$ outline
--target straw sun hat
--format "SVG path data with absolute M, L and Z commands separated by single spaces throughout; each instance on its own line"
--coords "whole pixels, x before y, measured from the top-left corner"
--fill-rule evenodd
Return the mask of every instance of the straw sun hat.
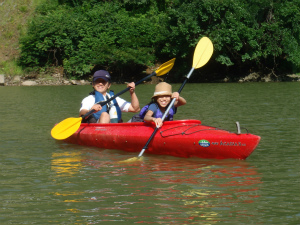
M 159 96 L 168 95 L 172 96 L 172 86 L 169 84 L 165 82 L 162 82 L 156 85 L 154 95 L 153 94 L 152 98 Z

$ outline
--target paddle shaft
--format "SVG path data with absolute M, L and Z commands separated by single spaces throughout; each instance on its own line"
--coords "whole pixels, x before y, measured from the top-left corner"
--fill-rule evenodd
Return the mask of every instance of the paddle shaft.
M 109 102 L 113 100 L 117 97 L 126 92 L 131 89 L 129 88 L 131 87 L 127 87 L 127 88 L 118 93 L 105 101 L 97 102 L 94 104 L 101 104 L 99 105 L 103 106 Z M 157 73 L 155 72 L 152 73 L 146 77 L 136 82 L 135 85 L 136 86 L 138 85 L 149 78 L 155 75 Z M 81 116 L 83 119 L 88 117 L 92 114 L 96 112 L 95 111 L 94 109 L 90 111 L 84 115 Z
M 140 157 L 141 157 L 151 141 L 157 132 L 159 128 L 156 127 L 152 134 L 148 140 L 146 144 L 143 148 L 139 155 L 137 156 Z M 164 120 L 168 114 L 170 110 L 173 106 L 175 104 L 176 98 L 173 98 L 167 109 L 163 115 L 162 120 L 163 122 Z M 194 70 L 194 68 L 192 68 L 189 73 L 186 77 L 184 81 L 178 91 L 178 93 L 180 93 L 184 87 Z

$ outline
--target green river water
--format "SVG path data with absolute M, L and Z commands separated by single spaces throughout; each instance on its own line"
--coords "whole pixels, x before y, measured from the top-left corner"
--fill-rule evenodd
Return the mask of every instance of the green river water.
M 300 95 L 300 82 L 295 83 L 187 84 L 181 94 L 187 101 L 187 105 L 179 108 L 175 119 L 199 119 L 204 124 L 236 131 L 235 122 L 237 121 L 251 133 L 261 136 L 261 141 L 255 151 L 245 160 L 220 160 L 193 158 L 181 158 L 152 155 L 145 153 L 143 161 L 129 164 L 119 164 L 118 162 L 138 155 L 118 150 L 100 149 L 69 144 L 51 138 L 50 131 L 55 124 L 69 117 L 77 117 L 81 101 L 91 90 L 91 86 L 8 87 L 0 87 L 0 129 L 0 183 L 0 224 L 170 224 L 229 224 L 233 225 L 250 224 L 300 224 Z M 141 106 L 149 102 L 154 90 L 154 85 L 142 84 L 136 90 Z M 117 93 L 125 88 L 125 85 L 113 85 L 112 89 Z M 122 114 L 125 121 L 131 118 L 132 114 Z M 178 90 L 181 84 L 173 84 L 173 91 Z M 129 100 L 129 93 L 124 93 L 123 97 Z

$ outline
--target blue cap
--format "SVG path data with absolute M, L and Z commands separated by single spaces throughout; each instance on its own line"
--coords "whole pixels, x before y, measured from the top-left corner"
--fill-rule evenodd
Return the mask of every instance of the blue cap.
M 108 71 L 104 70 L 99 70 L 95 72 L 93 76 L 93 81 L 95 81 L 100 78 L 108 82 L 112 81 L 111 80 L 111 77 Z

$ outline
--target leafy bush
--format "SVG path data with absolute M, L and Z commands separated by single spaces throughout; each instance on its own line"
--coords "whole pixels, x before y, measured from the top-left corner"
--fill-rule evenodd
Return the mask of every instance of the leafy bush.
M 243 71 L 257 70 L 267 72 L 273 71 L 282 72 L 291 71 L 283 65 L 294 65 L 294 68 L 300 69 L 300 53 L 299 49 L 300 39 L 299 33 L 300 9 L 299 1 L 278 1 L 273 4 L 273 1 L 265 0 L 254 1 L 232 0 L 217 1 L 211 0 L 195 0 L 193 1 L 178 1 L 173 6 L 169 8 L 168 13 L 170 19 L 169 24 L 170 32 L 169 41 L 163 50 L 169 54 L 179 55 L 184 58 L 192 53 L 185 49 L 191 49 L 202 36 L 208 36 L 214 44 L 214 58 L 219 64 L 224 65 L 228 68 L 233 68 L 230 72 L 235 72 L 239 74 Z M 174 48 L 174 46 L 180 46 L 181 48 Z
M 157 32 L 160 26 L 151 15 L 137 14 L 132 16 L 119 4 L 104 3 L 95 5 L 91 8 L 86 7 L 79 7 L 71 8 L 64 5 L 60 6 L 46 14 L 43 9 L 41 15 L 37 16 L 30 25 L 30 29 L 27 36 L 21 39 L 22 52 L 20 60 L 21 64 L 34 67 L 39 66 L 53 65 L 54 66 L 63 65 L 65 70 L 68 74 L 79 78 L 89 73 L 97 65 L 121 71 L 123 67 L 130 64 L 145 65 L 151 65 L 155 60 L 155 45 L 159 36 Z
M 261 71 L 267 73 L 283 73 L 299 71 L 300 67 L 300 23 L 299 0 L 284 1 L 256 0 L 251 1 L 241 0 L 225 0 L 221 1 L 211 0 L 173 0 L 113 1 L 79 0 L 58 0 L 49 2 L 38 7 L 36 17 L 30 22 L 28 32 L 20 41 L 22 50 L 20 60 L 20 64 L 27 67 L 63 66 L 67 75 L 79 78 L 91 73 L 94 69 L 103 68 L 117 72 L 121 76 L 131 71 L 136 67 L 141 67 L 154 64 L 156 60 L 161 61 L 175 57 L 178 73 L 190 66 L 196 44 L 202 36 L 208 36 L 214 44 L 213 60 L 205 67 L 209 72 L 224 74 L 224 67 L 231 74 L 236 76 L 253 71 Z

